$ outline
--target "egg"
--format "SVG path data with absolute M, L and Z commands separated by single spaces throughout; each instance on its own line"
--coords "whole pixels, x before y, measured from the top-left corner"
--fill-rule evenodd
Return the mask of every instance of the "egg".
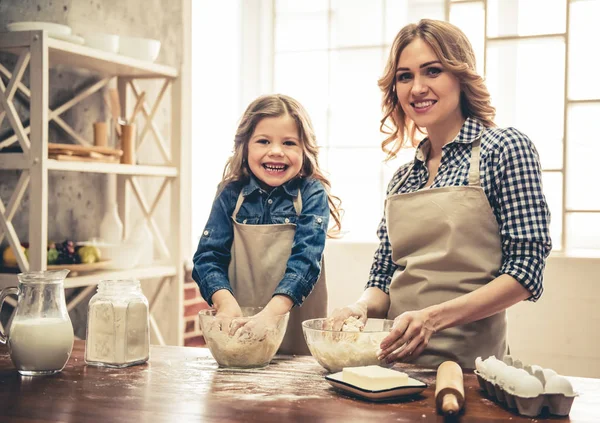
M 510 381 L 511 379 L 511 375 L 514 369 L 513 367 L 509 366 L 502 370 L 501 369 L 500 374 L 499 373 L 496 377 L 496 384 L 503 388 L 506 388 L 511 385 Z
M 545 389 L 545 393 L 550 394 L 562 394 L 573 397 L 574 393 L 572 385 L 568 379 L 563 376 L 559 375 L 554 375 L 546 382 Z
M 544 368 L 543 370 L 544 378 L 546 382 L 553 376 L 557 375 L 557 372 L 552 369 L 548 368 Z
M 543 393 L 544 389 L 541 382 L 536 378 L 528 374 L 518 378 L 515 382 L 514 389 L 514 394 L 520 397 L 527 398 L 531 398 L 536 397 Z
M 515 389 L 519 381 L 525 377 L 531 376 L 523 369 L 518 369 L 514 367 L 510 366 L 511 367 L 507 367 L 506 371 L 504 372 L 502 384 L 503 387 L 511 392 L 515 392 Z
M 532 369 L 533 372 L 533 376 L 539 379 L 543 386 L 544 385 L 545 387 L 546 381 L 545 377 L 544 375 L 542 367 L 536 369 Z
M 497 377 L 502 376 L 503 372 L 508 366 L 502 361 L 496 359 L 496 358 L 492 356 L 487 359 L 483 361 L 487 371 L 487 376 L 489 380 L 496 380 Z

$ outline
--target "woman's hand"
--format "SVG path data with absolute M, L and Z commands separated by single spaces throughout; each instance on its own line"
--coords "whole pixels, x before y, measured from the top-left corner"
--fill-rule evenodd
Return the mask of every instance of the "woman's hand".
M 383 360 L 389 363 L 409 358 L 412 359 L 417 357 L 421 354 L 428 344 L 431 337 L 435 332 L 435 327 L 428 311 L 424 310 L 404 312 L 395 318 L 393 327 L 389 335 L 382 341 L 380 346 L 381 350 L 378 354 L 378 359 Z
M 357 302 L 342 308 L 335 309 L 332 313 L 330 317 L 325 320 L 323 329 L 337 331 L 341 331 L 345 321 L 350 317 L 355 317 L 363 323 L 366 323 L 367 317 L 367 303 L 362 301 L 357 301 Z

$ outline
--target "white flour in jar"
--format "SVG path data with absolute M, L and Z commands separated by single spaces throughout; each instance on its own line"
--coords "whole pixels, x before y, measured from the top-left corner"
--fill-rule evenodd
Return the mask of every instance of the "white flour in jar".
M 90 306 L 88 333 L 86 341 L 86 363 L 121 367 L 147 361 L 149 357 L 149 342 L 148 309 L 144 303 L 137 302 L 123 303 L 122 304 L 103 301 L 97 302 Z

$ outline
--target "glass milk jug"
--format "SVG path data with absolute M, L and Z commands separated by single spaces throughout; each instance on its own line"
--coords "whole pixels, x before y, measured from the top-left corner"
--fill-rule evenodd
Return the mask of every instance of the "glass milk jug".
M 54 374 L 60 372 L 66 364 L 72 352 L 74 337 L 73 327 L 67 311 L 64 290 L 64 280 L 70 270 L 61 270 L 57 271 L 37 271 L 18 274 L 19 286 L 6 288 L 0 292 L 0 308 L 7 295 L 14 294 L 18 295 L 16 310 L 10 326 L 7 330 L 8 336 L 0 330 L 0 343 L 8 343 L 10 356 L 19 373 L 30 376 Z
M 149 359 L 149 311 L 148 302 L 141 290 L 139 280 L 104 280 L 99 282 L 97 292 L 90 300 L 88 306 L 88 320 L 85 350 L 85 360 L 88 365 L 104 366 L 120 368 L 143 363 Z

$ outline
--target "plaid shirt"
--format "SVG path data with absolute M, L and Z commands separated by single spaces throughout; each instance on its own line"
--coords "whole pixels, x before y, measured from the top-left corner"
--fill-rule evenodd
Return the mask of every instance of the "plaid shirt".
M 480 175 L 481 185 L 490 204 L 499 226 L 502 246 L 502 262 L 499 274 L 507 274 L 513 277 L 531 292 L 530 302 L 539 299 L 543 291 L 543 274 L 546 258 L 549 254 L 552 246 L 549 232 L 550 214 L 542 189 L 542 174 L 538 154 L 531 140 L 524 134 L 513 128 L 486 128 L 474 118 L 468 118 L 455 139 L 443 147 L 439 170 L 432 187 L 467 186 L 471 144 L 482 132 L 480 160 Z M 392 262 L 391 249 L 384 215 L 377 232 L 380 243 L 375 255 L 366 287 L 377 287 L 388 294 L 393 273 L 399 267 Z M 425 185 L 429 175 L 426 163 L 426 155 L 429 145 L 427 140 L 423 140 L 417 149 L 413 168 L 405 183 L 394 193 L 389 192 L 409 170 L 412 163 L 403 164 L 394 175 L 387 189 L 387 195 L 417 191 Z

